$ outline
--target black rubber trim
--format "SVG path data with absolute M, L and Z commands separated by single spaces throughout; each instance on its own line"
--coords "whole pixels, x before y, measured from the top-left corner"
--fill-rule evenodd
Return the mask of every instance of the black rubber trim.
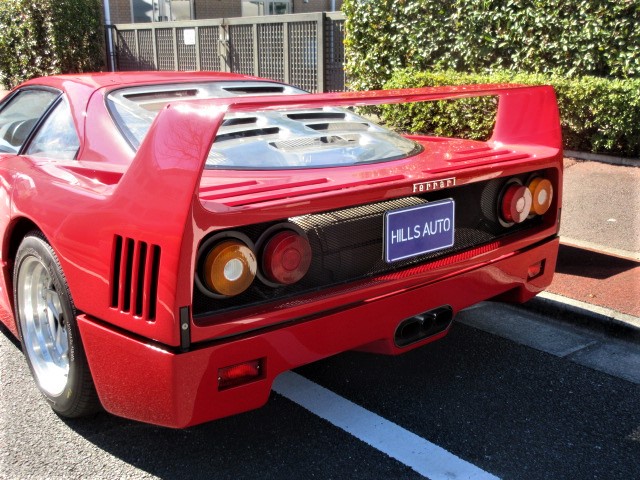
M 185 353 L 189 348 L 191 343 L 190 336 L 190 313 L 188 305 L 187 307 L 181 307 L 179 313 L 180 311 L 180 350 Z

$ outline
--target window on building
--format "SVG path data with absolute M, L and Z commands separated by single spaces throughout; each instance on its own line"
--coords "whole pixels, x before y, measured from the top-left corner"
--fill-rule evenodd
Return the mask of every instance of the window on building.
M 291 0 L 242 0 L 242 16 L 255 16 L 272 15 L 287 14 L 291 13 Z
M 131 0 L 132 17 L 134 23 L 190 20 L 192 16 L 193 4 L 193 0 Z

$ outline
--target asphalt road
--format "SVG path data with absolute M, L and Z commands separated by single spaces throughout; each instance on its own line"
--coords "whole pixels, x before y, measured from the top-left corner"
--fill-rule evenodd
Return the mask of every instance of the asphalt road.
M 329 418 L 339 418 L 345 405 L 351 405 L 370 416 L 346 419 L 374 436 L 386 424 L 401 432 L 391 442 L 401 454 L 393 459 L 383 445 L 360 439 L 316 415 L 286 397 L 293 398 L 283 385 L 263 409 L 182 431 L 169 430 L 101 414 L 91 419 L 66 421 L 57 417 L 40 397 L 33 384 L 20 351 L 5 330 L 0 336 L 0 427 L 0 477 L 10 479 L 35 478 L 235 478 L 425 478 L 403 460 L 402 449 L 409 451 L 429 442 L 478 469 L 481 478 L 554 479 L 623 479 L 640 478 L 640 350 L 639 345 L 560 323 L 525 310 L 493 304 L 485 304 L 460 314 L 448 338 L 399 357 L 388 357 L 349 352 L 300 369 L 292 376 L 317 387 L 338 400 L 327 408 Z M 427 456 L 420 461 L 426 472 L 441 460 Z M 460 478 L 452 464 L 450 474 L 441 478 Z

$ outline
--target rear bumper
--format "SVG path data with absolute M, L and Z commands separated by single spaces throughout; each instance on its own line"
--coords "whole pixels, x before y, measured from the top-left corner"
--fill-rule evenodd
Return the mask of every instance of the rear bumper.
M 528 249 L 501 258 L 477 268 L 442 280 L 387 296 L 380 296 L 348 309 L 329 312 L 307 320 L 196 348 L 188 352 L 178 353 L 148 341 L 126 335 L 86 316 L 77 317 L 90 367 L 100 399 L 105 409 L 117 415 L 145 422 L 176 428 L 181 428 L 254 409 L 267 402 L 274 377 L 285 371 L 351 349 L 361 349 L 393 354 L 401 353 L 444 336 L 446 332 L 404 348 L 397 348 L 392 340 L 399 322 L 420 313 L 444 305 L 450 305 L 455 312 L 481 301 L 502 295 L 504 299 L 523 302 L 531 298 L 551 283 L 557 257 L 559 240 L 554 238 Z M 218 369 L 256 359 L 264 361 L 263 377 L 250 383 L 220 391 L 217 380 Z M 528 280 L 528 267 L 544 260 L 544 272 L 532 280 Z

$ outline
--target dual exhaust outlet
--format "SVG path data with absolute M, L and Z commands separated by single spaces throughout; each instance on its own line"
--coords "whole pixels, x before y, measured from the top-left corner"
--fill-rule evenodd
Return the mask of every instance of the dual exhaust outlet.
M 394 341 L 397 347 L 403 347 L 425 339 L 447 330 L 451 324 L 453 319 L 453 308 L 447 304 L 407 319 L 401 322 L 396 329 L 394 336 Z

